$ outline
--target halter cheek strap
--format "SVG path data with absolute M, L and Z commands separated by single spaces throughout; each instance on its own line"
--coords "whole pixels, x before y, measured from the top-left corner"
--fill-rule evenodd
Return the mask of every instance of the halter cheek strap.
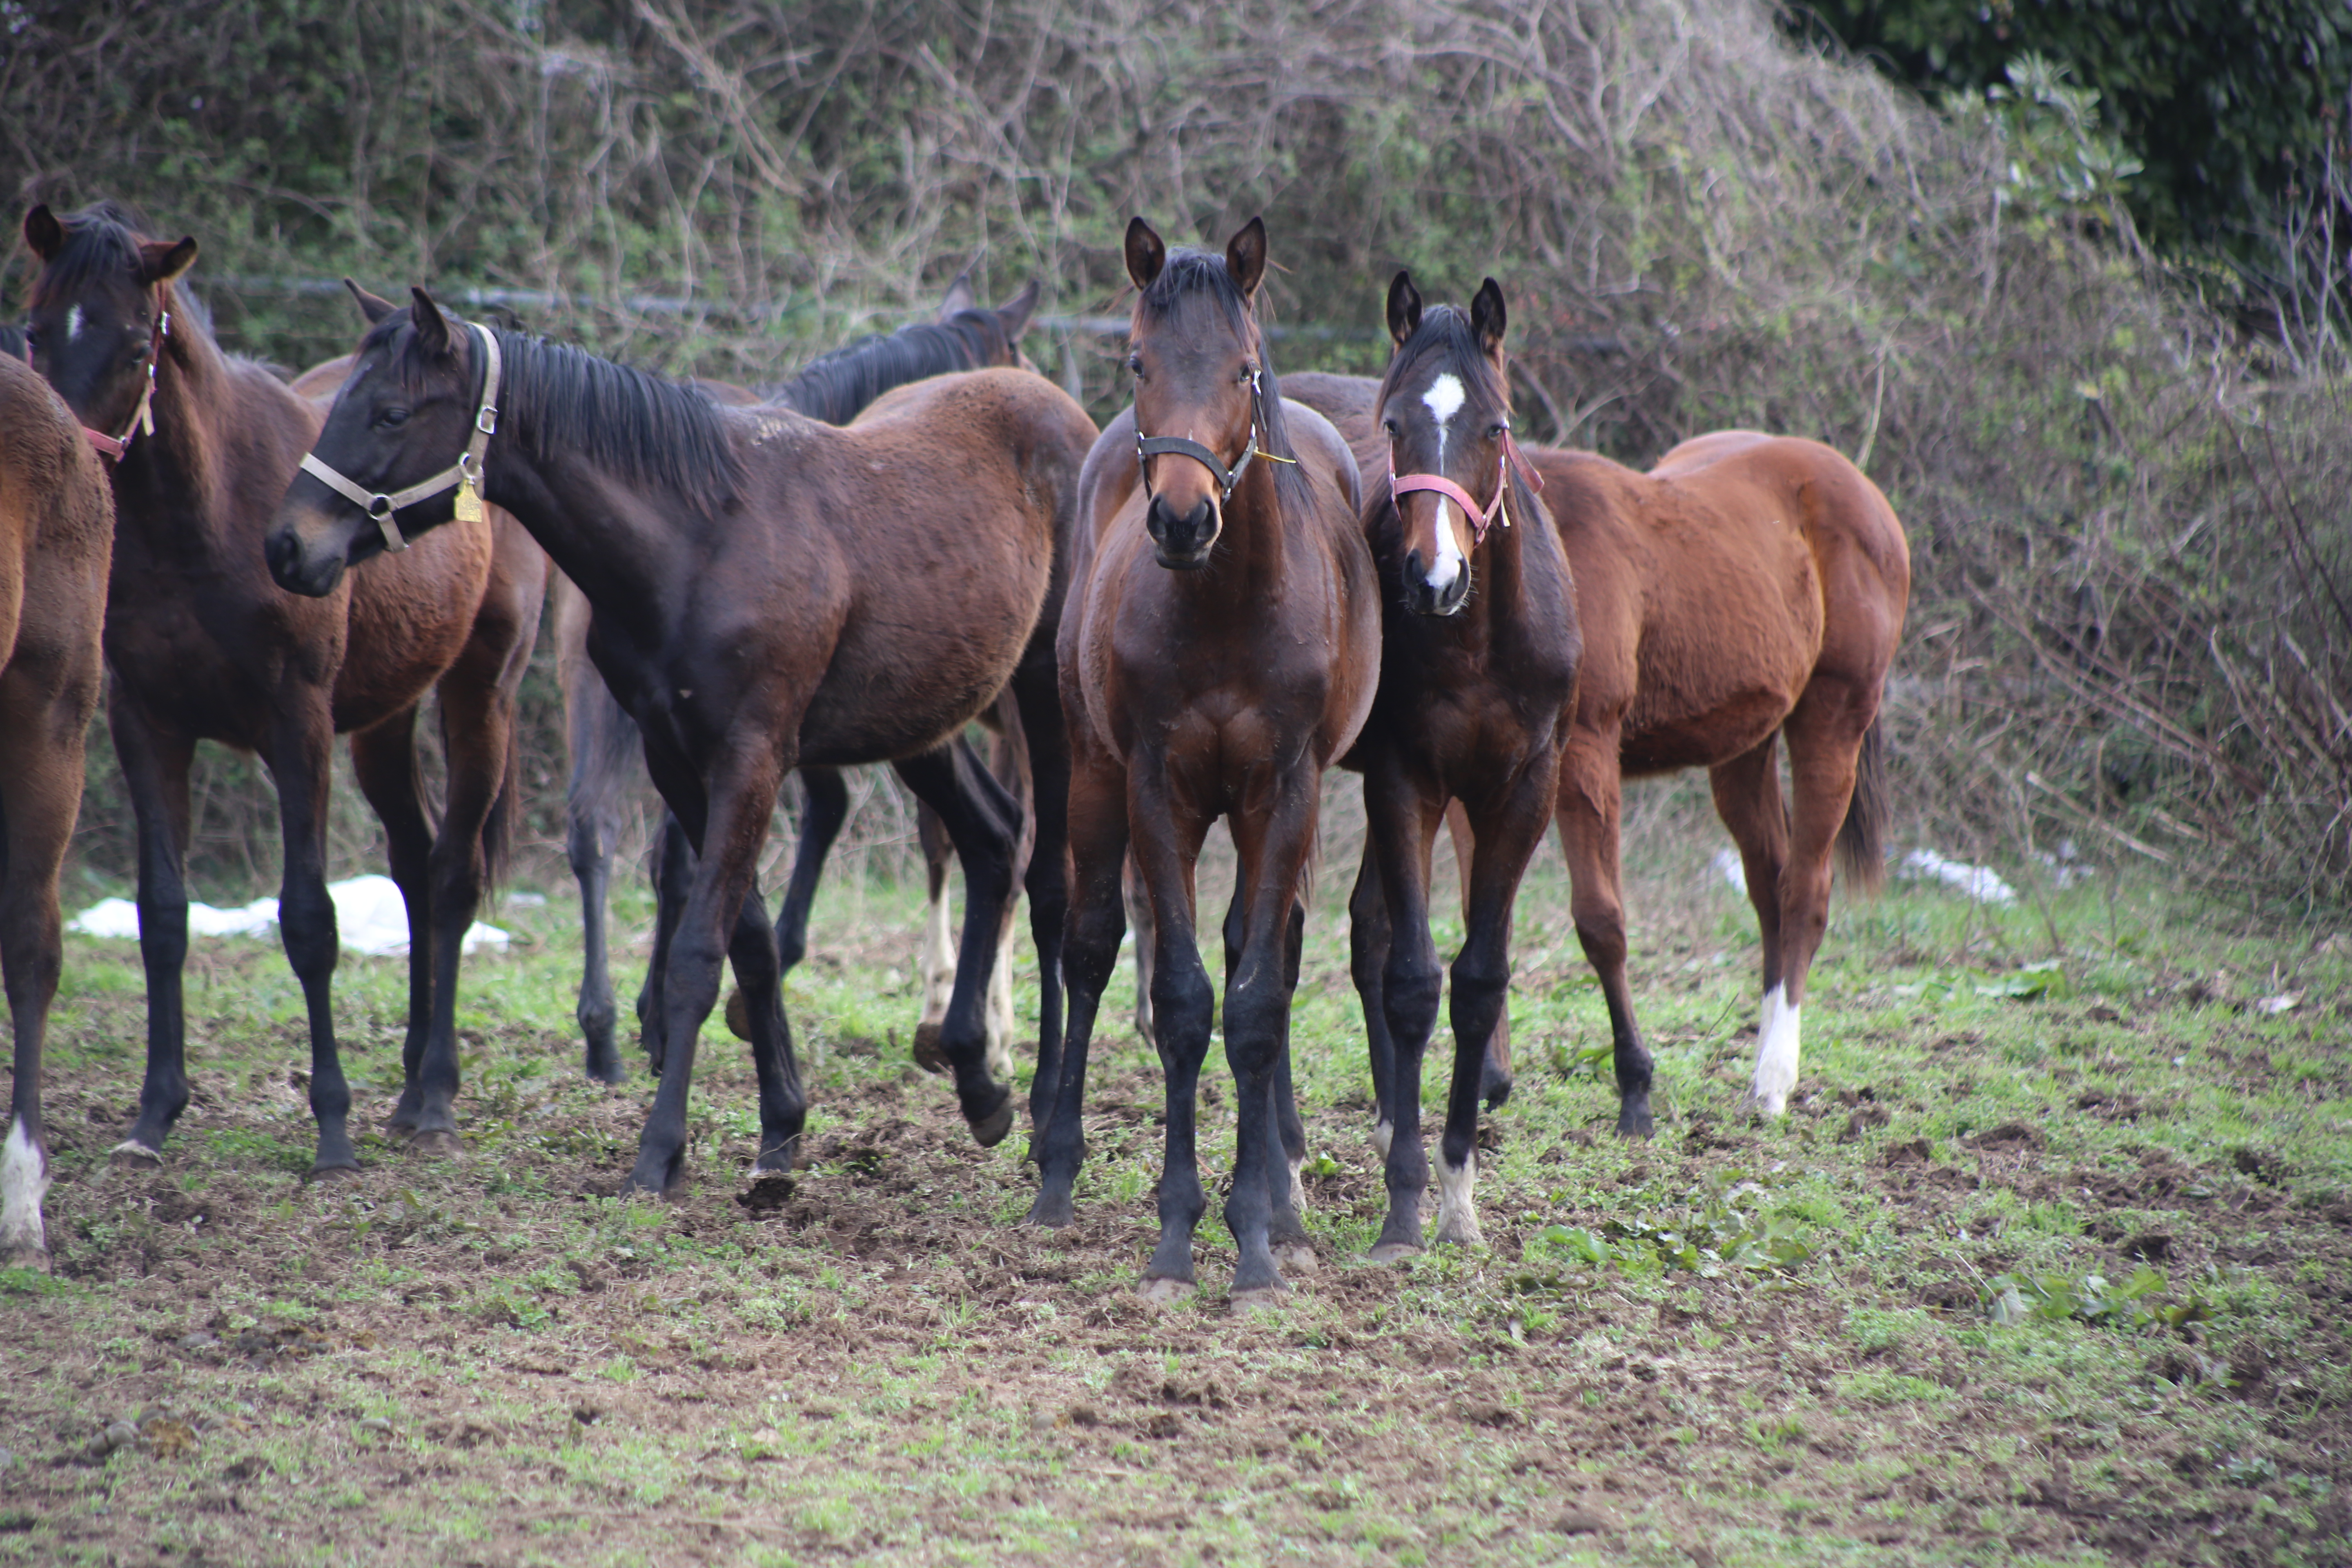
M 1483 508 L 1459 484 L 1438 474 L 1395 475 L 1391 444 L 1390 482 L 1392 498 L 1418 491 L 1435 493 L 1454 501 L 1473 522 L 1474 549 L 1482 544 L 1488 528 L 1496 521 L 1507 528 L 1510 524 L 1506 507 L 1509 472 L 1515 469 L 1531 489 L 1540 492 L 1544 482 L 1519 450 L 1507 427 L 1503 436 L 1503 455 L 1498 464 L 1497 486 L 1490 508 Z
M 483 352 L 485 381 L 468 443 L 453 467 L 394 493 L 370 492 L 323 462 L 314 453 L 306 453 L 299 467 L 362 510 L 380 527 L 387 552 L 404 552 L 408 546 L 394 519 L 395 512 L 466 483 L 479 491 L 482 481 L 482 462 L 487 445 L 497 426 L 497 400 L 501 375 L 501 353 L 496 333 L 474 322 L 467 325 Z
M 134 436 L 142 432 L 152 437 L 154 431 L 152 405 L 156 385 L 157 369 L 164 338 L 169 335 L 170 315 L 168 309 L 159 309 L 156 325 L 151 336 L 144 383 L 138 404 L 120 436 L 110 436 L 85 426 L 82 432 L 92 447 L 116 463 L 123 458 Z

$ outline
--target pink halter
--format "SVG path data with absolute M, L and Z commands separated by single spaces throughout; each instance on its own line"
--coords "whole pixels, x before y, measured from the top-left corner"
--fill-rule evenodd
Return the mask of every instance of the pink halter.
M 1483 508 L 1460 485 L 1438 474 L 1412 474 L 1400 477 L 1394 471 L 1393 445 L 1390 450 L 1390 480 L 1392 498 L 1417 491 L 1434 492 L 1454 502 L 1471 521 L 1474 531 L 1474 549 L 1480 545 L 1492 522 L 1511 526 L 1505 506 L 1509 469 L 1516 468 L 1524 482 L 1538 492 L 1543 489 L 1543 480 L 1522 456 L 1507 427 L 1503 434 L 1503 456 L 1498 465 L 1497 487 L 1490 508 Z

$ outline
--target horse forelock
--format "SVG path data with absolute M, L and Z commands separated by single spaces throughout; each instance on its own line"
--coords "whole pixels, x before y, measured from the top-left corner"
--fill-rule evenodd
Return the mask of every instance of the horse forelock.
M 1483 394 L 1484 405 L 1465 400 L 1465 407 L 1509 410 L 1508 389 L 1496 363 L 1479 343 L 1467 312 L 1457 306 L 1441 305 L 1427 309 L 1412 336 L 1392 355 L 1375 396 L 1375 413 L 1393 396 L 1424 387 L 1435 375 L 1454 374 L 1466 394 Z
M 151 238 L 138 213 L 112 200 L 102 200 L 63 218 L 66 243 L 39 270 L 27 298 L 28 308 L 41 308 L 58 297 L 76 295 L 96 283 L 117 280 L 126 274 L 136 279 L 142 259 L 141 244 Z

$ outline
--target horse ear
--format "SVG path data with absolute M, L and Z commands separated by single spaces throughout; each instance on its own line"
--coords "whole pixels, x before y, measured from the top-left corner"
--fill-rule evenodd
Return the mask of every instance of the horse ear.
M 67 239 L 66 228 L 44 203 L 34 206 L 28 211 L 24 221 L 24 237 L 34 255 L 46 264 L 63 248 Z
M 1423 299 L 1412 280 L 1408 270 L 1401 269 L 1392 280 L 1387 298 L 1387 324 L 1393 342 L 1400 348 L 1410 339 L 1420 324 L 1423 312 Z
M 1017 342 L 1030 325 L 1041 295 L 1041 283 L 1034 278 L 1013 300 L 997 308 L 996 312 L 1008 342 Z
M 977 308 L 977 300 L 967 268 L 958 274 L 950 286 L 940 307 L 936 319 L 939 322 L 945 323 L 961 312 Z
M 1148 290 L 1160 274 L 1166 261 L 1166 247 L 1159 236 L 1141 216 L 1132 217 L 1126 233 L 1124 247 L 1126 265 L 1130 278 L 1139 290 Z
M 1266 262 L 1266 237 L 1262 217 L 1254 216 L 1233 237 L 1228 246 L 1227 263 L 1229 275 L 1245 299 L 1253 297 L 1264 277 Z
M 347 277 L 342 281 L 370 326 L 377 325 L 398 308 L 392 302 L 370 292 Z
M 428 353 L 445 357 L 452 353 L 453 329 L 444 312 L 422 288 L 412 286 L 412 323 L 415 330 L 421 347 Z
M 1473 330 L 1482 348 L 1490 355 L 1499 354 L 1507 326 L 1507 315 L 1502 291 L 1494 279 L 1486 278 L 1474 299 L 1471 312 Z
M 193 265 L 198 254 L 197 241 L 192 237 L 184 237 L 177 242 L 144 242 L 140 245 L 142 278 L 148 284 L 160 284 L 176 279 Z

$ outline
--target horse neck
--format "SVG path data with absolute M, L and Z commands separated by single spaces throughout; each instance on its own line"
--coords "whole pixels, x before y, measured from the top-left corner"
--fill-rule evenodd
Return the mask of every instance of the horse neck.
M 578 586 L 597 616 L 630 619 L 638 609 L 657 616 L 668 603 L 667 567 L 698 551 L 685 536 L 687 524 L 667 520 L 692 517 L 696 509 L 654 486 L 619 478 L 582 452 L 541 447 L 534 438 L 539 411 L 509 396 L 499 410 L 499 430 L 484 457 L 483 499 L 513 513 L 559 568 Z
M 249 417 L 247 397 L 227 356 L 192 311 L 178 310 L 158 355 L 152 410 L 153 435 L 136 429 L 121 459 L 112 465 L 121 527 L 149 535 L 158 546 L 179 553 L 191 546 L 219 548 L 222 531 L 236 510 L 227 493 L 233 480 L 224 457 L 231 426 Z M 300 447 L 309 445 L 306 435 L 288 461 L 289 476 Z M 168 310 L 177 303 L 167 291 L 163 303 Z
M 1292 521 L 1286 517 L 1271 459 L 1255 458 L 1223 507 L 1221 548 L 1212 570 L 1199 574 L 1204 588 L 1229 601 L 1234 608 L 1247 614 L 1255 605 L 1279 594 L 1286 580 Z

